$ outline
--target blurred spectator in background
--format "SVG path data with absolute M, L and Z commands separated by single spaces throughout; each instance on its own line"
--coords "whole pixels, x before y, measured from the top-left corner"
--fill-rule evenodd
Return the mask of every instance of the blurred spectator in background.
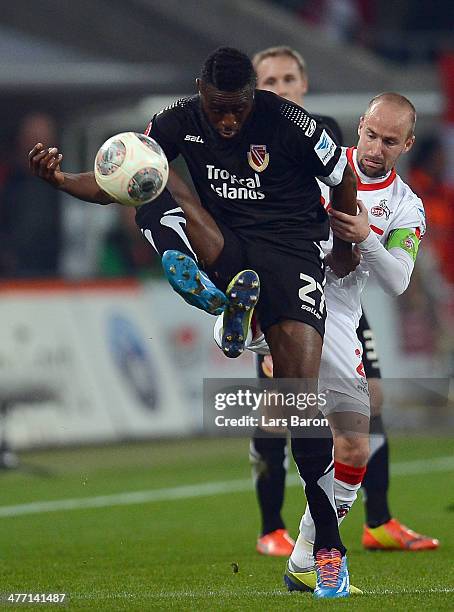
M 428 376 L 439 370 L 441 358 L 443 371 L 450 375 L 454 373 L 454 339 L 452 333 L 454 309 L 454 245 L 452 239 L 454 232 L 454 185 L 450 185 L 446 179 L 446 153 L 441 138 L 432 135 L 422 139 L 416 147 L 409 170 L 408 181 L 411 187 L 424 202 L 427 219 L 428 230 L 425 236 L 419 266 L 416 270 L 406 294 L 398 299 L 401 328 L 401 348 L 404 353 L 423 358 L 421 362 L 421 374 Z
M 445 50 L 440 59 L 440 80 L 444 95 L 444 110 L 443 117 L 444 123 L 442 135 L 446 158 L 445 174 L 445 178 L 449 186 L 454 190 L 454 43 L 451 43 L 451 47 Z
M 322 29 L 327 35 L 329 39 L 337 43 L 352 43 L 361 44 L 387 60 L 403 64 L 433 62 L 438 58 L 445 43 L 451 39 L 454 26 L 454 2 L 447 0 L 436 1 L 432 0 L 400 0 L 393 2 L 381 2 L 377 0 L 273 0 L 280 6 L 292 11 L 306 23 Z
M 152 249 L 149 248 L 149 243 L 137 229 L 135 218 L 136 209 L 120 206 L 117 211 L 118 215 L 110 230 L 106 234 L 103 241 L 99 264 L 98 273 L 103 277 L 137 276 L 143 278 L 155 275 L 161 275 L 162 271 L 161 262 Z
M 408 177 L 410 186 L 424 202 L 427 217 L 428 227 L 425 248 L 429 247 L 437 259 L 444 277 L 449 283 L 454 283 L 454 245 L 452 239 L 454 232 L 454 186 L 448 185 L 445 179 L 446 172 L 445 151 L 439 138 L 435 136 L 430 136 L 421 141 L 413 158 Z
M 19 124 L 11 157 L 3 173 L 3 180 L 0 186 L 0 276 L 8 278 L 41 277 L 52 277 L 58 274 L 61 226 L 60 219 L 59 192 L 52 188 L 43 181 L 35 181 L 28 170 L 27 155 L 36 142 L 58 142 L 55 121 L 51 116 L 43 113 L 34 113 L 25 116 Z

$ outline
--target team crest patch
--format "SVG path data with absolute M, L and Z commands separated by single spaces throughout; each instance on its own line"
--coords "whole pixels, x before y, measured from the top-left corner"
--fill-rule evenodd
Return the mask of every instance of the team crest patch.
M 388 220 L 390 216 L 392 211 L 389 209 L 386 203 L 386 199 L 384 199 L 380 201 L 378 205 L 374 206 L 371 210 L 371 214 L 377 217 L 380 217 L 385 216 L 386 220 Z
M 402 241 L 402 246 L 407 250 L 411 251 L 415 248 L 415 244 L 412 238 L 410 236 L 403 240 Z
M 266 145 L 255 145 L 250 144 L 250 149 L 247 154 L 248 162 L 252 169 L 257 172 L 261 172 L 265 170 L 269 163 L 269 154 L 266 149 Z

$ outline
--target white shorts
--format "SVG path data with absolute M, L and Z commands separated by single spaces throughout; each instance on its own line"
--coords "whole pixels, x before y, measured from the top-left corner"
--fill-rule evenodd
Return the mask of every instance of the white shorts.
M 338 309 L 328 310 L 319 377 L 319 392 L 335 391 L 344 394 L 353 400 L 354 411 L 369 416 L 370 412 L 369 394 L 367 381 L 362 361 L 362 346 L 356 333 L 355 322 L 351 313 L 346 313 Z M 351 410 L 347 401 L 333 406 L 327 405 L 326 413 Z
M 339 402 L 328 401 L 326 405 L 322 410 L 325 416 L 333 412 L 340 412 L 351 411 L 358 412 L 366 416 L 370 416 L 369 394 L 367 381 L 362 362 L 362 346 L 356 333 L 356 327 L 357 313 L 352 312 L 345 304 L 336 303 L 335 308 L 328 309 L 319 376 L 319 393 L 325 393 L 329 396 L 329 392 L 334 391 L 347 396 L 347 401 Z M 263 334 L 254 340 L 249 335 L 246 344 L 247 349 L 262 355 L 271 353 Z M 221 347 L 222 329 L 222 315 L 216 321 L 214 329 L 214 338 L 217 344 Z M 348 399 L 353 400 L 350 405 Z

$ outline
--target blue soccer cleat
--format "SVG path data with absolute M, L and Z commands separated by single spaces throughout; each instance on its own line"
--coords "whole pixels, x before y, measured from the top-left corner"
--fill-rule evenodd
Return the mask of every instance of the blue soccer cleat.
M 349 576 L 346 556 L 342 556 L 339 550 L 335 549 L 329 550 L 325 548 L 318 551 L 315 557 L 316 578 L 316 586 L 313 594 L 315 598 L 339 598 L 348 597 L 350 594 Z
M 317 583 L 317 574 L 314 566 L 313 568 L 310 567 L 305 569 L 293 567 L 290 561 L 287 562 L 286 571 L 284 575 L 284 582 L 289 592 L 312 592 L 315 590 Z M 351 584 L 349 586 L 349 591 L 350 595 L 360 595 L 364 593 L 358 588 Z
M 200 270 L 196 262 L 189 256 L 181 252 L 174 250 L 166 250 L 162 257 L 162 263 L 165 274 L 171 286 L 187 303 L 213 315 L 218 315 L 222 314 L 227 303 L 227 296 L 215 286 L 205 273 Z
M 221 344 L 221 348 L 226 356 L 232 358 L 236 358 L 244 351 L 246 339 L 249 331 L 253 312 L 258 300 L 260 291 L 260 283 L 259 278 L 256 272 L 252 270 L 244 270 L 236 275 L 232 280 L 229 285 L 226 292 L 228 302 L 223 314 L 223 330 Z

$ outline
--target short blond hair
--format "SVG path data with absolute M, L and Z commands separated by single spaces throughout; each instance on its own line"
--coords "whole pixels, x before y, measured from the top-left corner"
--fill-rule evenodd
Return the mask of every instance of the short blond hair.
M 270 57 L 289 57 L 295 60 L 297 64 L 302 76 L 307 76 L 306 63 L 304 59 L 300 53 L 288 46 L 273 46 L 275 47 L 270 47 L 258 52 L 253 56 L 252 61 L 255 71 L 257 72 L 258 67 L 261 62 Z

